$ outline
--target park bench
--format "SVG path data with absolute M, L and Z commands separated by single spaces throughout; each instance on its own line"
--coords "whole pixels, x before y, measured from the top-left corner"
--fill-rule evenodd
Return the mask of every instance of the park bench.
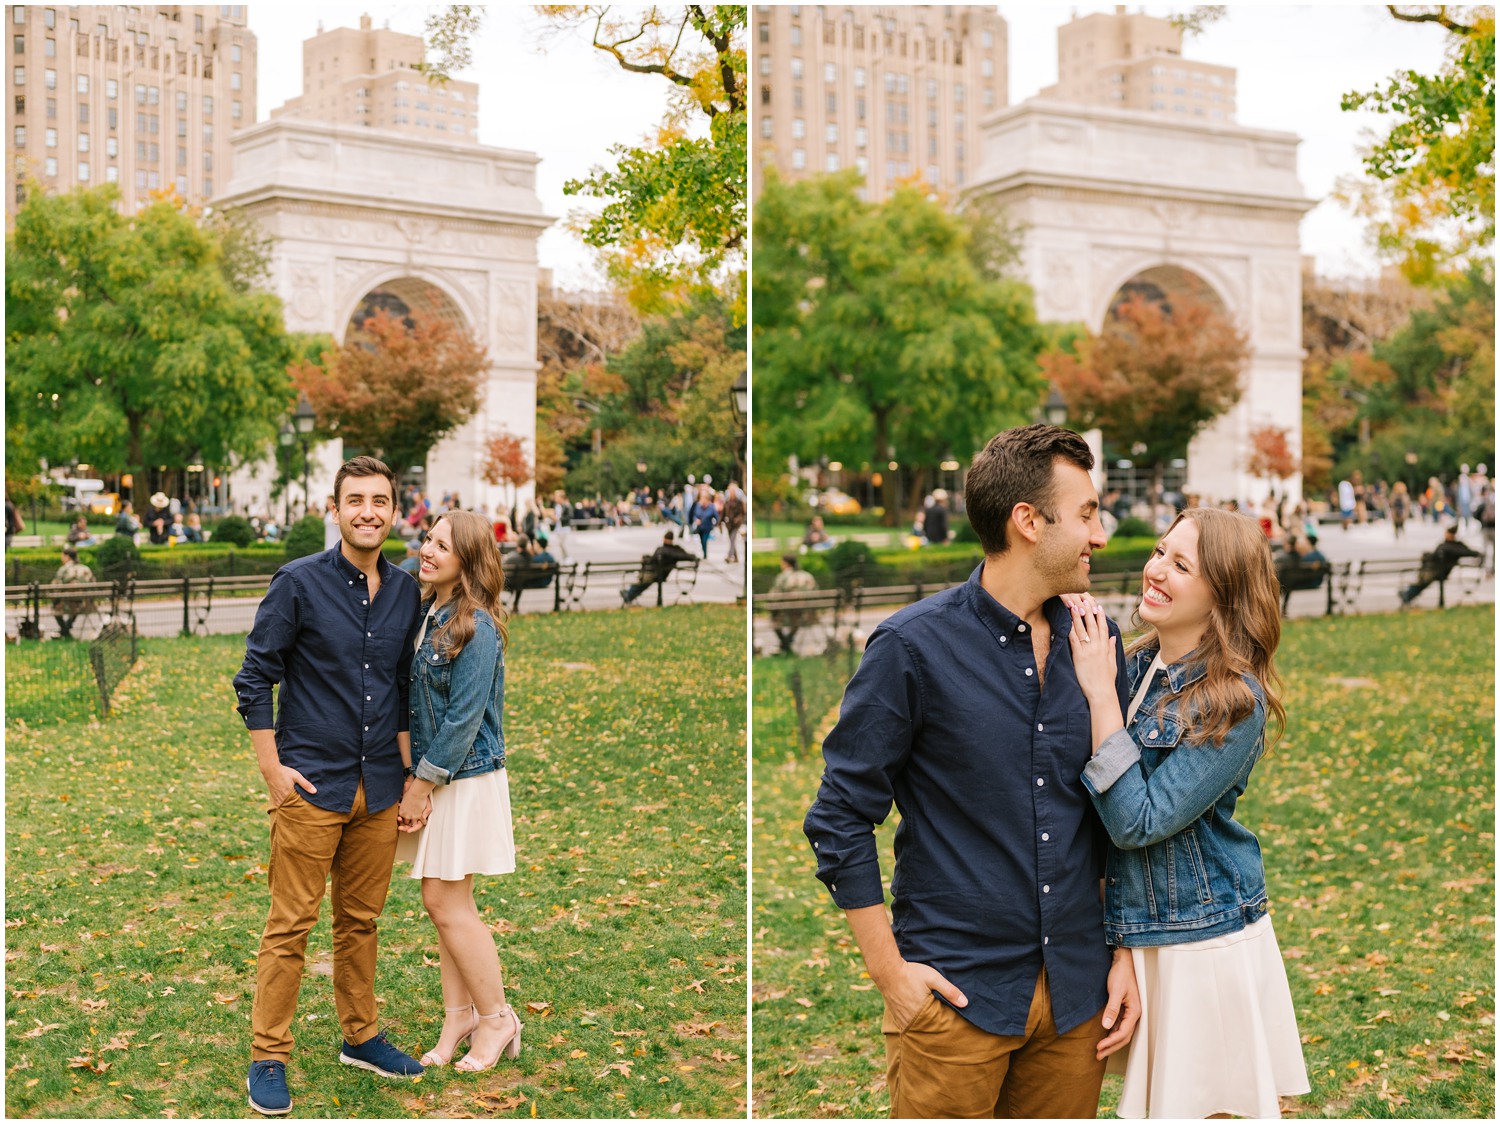
M 653 565 L 649 554 L 636 561 L 586 561 L 569 586 L 570 607 L 581 608 L 583 598 L 591 582 L 598 586 L 601 582 L 611 582 L 622 594 L 631 585 L 643 579 L 639 576 L 649 571 Z M 696 584 L 700 559 L 689 559 L 676 562 L 672 571 L 663 581 L 656 583 L 657 607 L 664 605 L 664 589 L 670 583 L 673 587 L 678 602 L 691 601 L 691 593 Z
M 1332 616 L 1334 605 L 1334 592 L 1337 582 L 1334 576 L 1341 570 L 1346 575 L 1350 565 L 1348 562 L 1334 563 L 1324 560 L 1309 563 L 1294 555 L 1284 555 L 1276 560 L 1276 575 L 1282 591 L 1282 616 L 1287 616 L 1292 592 L 1324 589 L 1327 603 L 1326 614 Z
M 840 591 L 833 588 L 762 593 L 754 598 L 754 607 L 757 612 L 767 612 L 782 651 L 791 651 L 797 634 L 815 630 L 823 636 L 825 648 L 838 637 L 843 611 L 849 603 Z
M 69 607 L 67 613 L 75 614 L 71 630 L 74 638 L 82 638 L 91 631 L 95 636 L 111 623 L 129 621 L 132 615 L 133 582 L 128 579 L 120 582 L 106 581 L 64 583 L 38 582 L 6 587 L 6 634 L 21 639 L 40 639 L 48 633 L 60 634 L 56 622 L 56 608 L 59 603 Z
M 12 536 L 9 544 L 10 548 L 27 548 L 42 547 L 48 545 L 48 537 L 37 534 L 17 534 Z
M 518 614 L 522 593 L 529 589 L 553 589 L 553 611 L 560 611 L 563 607 L 564 590 L 565 584 L 571 588 L 572 577 L 577 568 L 577 563 L 561 563 L 555 562 L 536 563 L 514 570 L 506 576 L 507 590 L 512 593 L 511 611 Z

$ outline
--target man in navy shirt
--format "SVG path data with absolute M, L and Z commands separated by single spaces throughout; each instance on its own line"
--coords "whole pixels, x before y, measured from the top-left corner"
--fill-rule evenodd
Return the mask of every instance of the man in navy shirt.
M 1090 715 L 1073 669 L 1068 638 L 1072 617 L 1057 595 L 1089 590 L 1090 554 L 1105 545 L 1089 448 L 1078 435 L 1058 427 L 1037 425 L 1002 432 L 976 457 L 966 478 L 966 509 L 986 555 L 968 582 L 897 612 L 874 631 L 824 746 L 826 773 L 804 824 L 823 880 L 849 921 L 871 977 L 883 995 L 892 1117 L 1093 1117 L 1108 1055 L 1128 1043 L 1140 1011 L 1129 951 L 1112 955 L 1104 939 L 1101 899 L 1104 839 L 1080 774 L 1091 756 Z M 894 804 L 901 817 L 895 840 L 892 919 L 888 918 L 873 825 L 884 822 Z M 1122 652 L 1118 688 L 1125 704 Z
M 252 1012 L 252 1062 L 247 1082 L 251 1107 L 266 1115 L 284 1114 L 292 1108 L 284 1071 L 293 1043 L 291 1032 L 309 932 L 317 920 L 326 882 L 332 876 L 333 979 L 337 1012 L 344 1038 L 339 1061 L 390 1076 L 415 1076 L 422 1065 L 389 1043 L 378 1029 L 375 995 L 376 923 L 388 891 L 397 840 L 397 809 L 410 763 L 408 674 L 419 620 L 419 583 L 384 559 L 380 551 L 396 517 L 394 474 L 372 456 L 346 461 L 335 477 L 335 498 L 341 542 L 327 551 L 290 562 L 274 575 L 248 638 L 245 661 L 233 684 L 270 798 L 271 853 L 268 872 L 271 906 L 257 961 L 257 986 Z M 273 724 L 272 687 L 281 688 Z

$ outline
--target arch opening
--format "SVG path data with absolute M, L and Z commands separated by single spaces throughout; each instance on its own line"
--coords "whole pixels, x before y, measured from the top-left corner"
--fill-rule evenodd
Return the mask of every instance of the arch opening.
M 413 326 L 412 313 L 449 321 L 461 327 L 468 328 L 467 319 L 453 298 L 441 288 L 431 282 L 416 277 L 402 277 L 381 283 L 367 292 L 356 307 L 345 328 L 345 335 L 360 332 L 365 322 L 379 311 L 384 310 L 390 315 L 401 319 L 409 329 Z

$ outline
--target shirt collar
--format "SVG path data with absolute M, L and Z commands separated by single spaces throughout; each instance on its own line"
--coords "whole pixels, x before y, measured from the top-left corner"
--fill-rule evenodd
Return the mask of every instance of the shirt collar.
M 965 588 L 975 613 L 1001 644 L 1007 647 L 1018 638 L 1030 642 L 1031 626 L 992 596 L 982 585 L 983 562 L 972 573 Z M 1043 609 L 1051 626 L 1053 643 L 1066 638 L 1071 630 L 1072 616 L 1057 596 L 1044 601 Z
M 364 577 L 363 571 L 351 563 L 343 554 L 340 546 L 336 545 L 327 552 L 332 558 L 336 572 L 346 580 L 357 581 Z M 383 550 L 377 557 L 377 570 L 382 586 L 396 568 L 385 557 Z
M 1164 667 L 1170 688 L 1173 693 L 1179 693 L 1198 680 L 1206 677 L 1206 666 L 1202 661 L 1195 658 L 1195 652 L 1190 652 L 1179 660 Z M 1137 674 L 1143 674 L 1160 648 L 1142 648 L 1133 657 L 1139 661 Z

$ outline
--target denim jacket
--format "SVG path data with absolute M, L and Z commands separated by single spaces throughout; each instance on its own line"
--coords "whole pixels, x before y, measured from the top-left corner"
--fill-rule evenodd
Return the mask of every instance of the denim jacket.
M 502 725 L 504 662 L 500 635 L 490 614 L 476 609 L 474 635 L 455 659 L 434 648 L 433 636 L 452 614 L 452 603 L 438 609 L 413 659 L 410 698 L 411 749 L 415 775 L 439 785 L 504 768 L 504 739 Z M 422 605 L 423 616 L 430 608 L 430 601 Z
M 1107 943 L 1117 947 L 1148 947 L 1198 941 L 1239 930 L 1267 915 L 1268 905 L 1264 868 L 1257 836 L 1233 819 L 1234 808 L 1264 747 L 1265 705 L 1260 683 L 1246 676 L 1256 700 L 1255 709 L 1232 728 L 1221 745 L 1188 741 L 1176 696 L 1206 672 L 1190 655 L 1157 673 L 1128 729 L 1109 735 L 1085 768 L 1082 779 L 1111 838 L 1106 864 L 1105 925 Z M 1132 698 L 1156 653 L 1145 648 L 1128 657 L 1127 674 Z M 1160 718 L 1155 712 L 1164 693 L 1172 696 Z

